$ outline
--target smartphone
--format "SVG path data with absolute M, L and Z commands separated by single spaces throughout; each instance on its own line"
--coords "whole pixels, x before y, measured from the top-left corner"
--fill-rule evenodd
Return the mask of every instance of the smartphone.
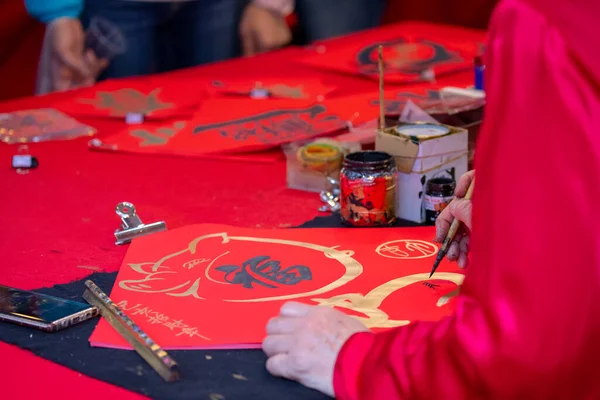
M 48 332 L 54 332 L 63 329 L 92 318 L 99 314 L 99 310 L 91 305 L 83 303 L 5 286 L 0 284 L 0 321 L 11 322 L 20 325 L 34 328 Z

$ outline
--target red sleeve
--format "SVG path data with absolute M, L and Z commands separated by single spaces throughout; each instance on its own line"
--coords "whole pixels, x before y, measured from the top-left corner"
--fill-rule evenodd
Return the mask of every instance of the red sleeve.
M 438 322 L 418 322 L 379 334 L 363 333 L 354 335 L 344 346 L 337 360 L 334 376 L 335 393 L 338 399 L 373 399 L 576 398 L 600 398 L 600 381 L 597 377 L 597 363 L 600 356 L 600 100 L 598 71 L 584 71 L 563 37 L 538 10 L 531 8 L 522 0 L 506 0 L 497 9 L 493 19 L 488 48 L 487 76 L 488 101 L 485 124 L 477 151 L 477 184 L 474 195 L 472 261 L 453 315 Z

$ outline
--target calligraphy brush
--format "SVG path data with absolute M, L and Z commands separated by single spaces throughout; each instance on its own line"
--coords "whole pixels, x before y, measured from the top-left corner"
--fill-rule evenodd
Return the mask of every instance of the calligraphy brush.
M 383 46 L 379 44 L 378 49 L 378 61 L 379 83 L 379 97 L 380 113 L 379 130 L 382 131 L 385 127 L 385 116 L 384 93 L 384 75 L 383 52 Z
M 454 219 L 439 251 L 435 261 L 429 278 L 431 278 L 434 273 L 438 267 L 440 263 L 445 256 L 448 250 L 456 235 L 461 223 L 458 219 Z M 472 198 L 472 194 L 474 189 L 475 177 L 473 177 L 466 194 L 463 199 L 469 200 Z

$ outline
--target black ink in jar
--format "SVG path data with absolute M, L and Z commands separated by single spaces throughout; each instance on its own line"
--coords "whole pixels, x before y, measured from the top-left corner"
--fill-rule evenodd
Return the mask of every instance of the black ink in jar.
M 396 221 L 395 209 L 396 197 L 396 175 L 397 171 L 394 158 L 385 152 L 375 151 L 361 151 L 346 155 L 340 175 L 340 211 L 342 222 L 347 225 L 364 227 L 373 226 L 390 226 Z
M 450 202 L 454 197 L 454 193 L 456 184 L 454 178 L 444 177 L 439 177 L 428 180 L 426 184 L 426 190 L 424 198 L 425 218 L 425 223 L 433 225 L 437 218 L 442 211 Z

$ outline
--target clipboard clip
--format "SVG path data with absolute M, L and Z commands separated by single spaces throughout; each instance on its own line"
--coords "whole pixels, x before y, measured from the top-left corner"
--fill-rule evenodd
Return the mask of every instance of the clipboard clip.
M 116 207 L 116 213 L 121 219 L 121 227 L 115 231 L 116 245 L 120 245 L 130 243 L 135 238 L 159 232 L 168 230 L 164 221 L 160 221 L 148 224 L 144 224 L 138 215 L 135 207 L 132 203 L 126 202 L 121 202 Z

